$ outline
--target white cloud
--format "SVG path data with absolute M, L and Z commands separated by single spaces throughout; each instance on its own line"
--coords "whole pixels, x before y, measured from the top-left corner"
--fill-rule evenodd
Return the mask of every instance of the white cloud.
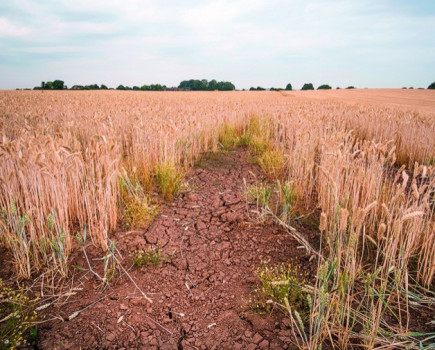
M 129 80 L 136 82 L 135 77 L 175 85 L 180 78 L 201 77 L 233 80 L 240 87 L 248 87 L 252 84 L 279 85 L 291 78 L 304 80 L 313 77 L 343 79 L 348 76 L 357 77 L 370 86 L 370 71 L 379 78 L 383 71 L 403 70 L 405 65 L 421 65 L 434 60 L 435 39 L 431 33 L 435 32 L 435 12 L 420 14 L 408 10 L 417 3 L 401 5 L 391 0 L 316 0 L 305 2 L 293 0 L 211 0 L 203 2 L 170 0 L 163 2 L 155 0 L 77 0 L 73 2 L 65 0 L 17 0 L 8 5 L 0 5 L 0 37 L 15 39 L 0 41 L 0 54 L 4 63 L 6 58 L 15 65 L 26 60 L 28 66 L 32 64 L 31 54 L 35 54 L 39 61 L 38 69 L 42 81 L 46 72 L 58 69 L 58 77 L 65 73 L 62 64 L 68 69 L 68 75 L 76 78 L 72 83 L 80 83 L 85 79 L 110 77 L 120 83 L 129 84 Z M 419 72 L 419 79 L 435 74 L 434 68 L 426 68 L 425 77 Z M 18 60 L 24 52 L 29 57 Z M 8 16 L 7 6 L 13 8 Z
M 232 25 L 241 15 L 254 11 L 264 6 L 267 2 L 260 0 L 242 0 L 236 1 L 219 0 L 215 1 L 201 2 L 199 6 L 194 7 L 187 9 L 181 11 L 180 19 L 185 26 L 208 31 L 218 31 Z
M 3 17 L 0 17 L 0 37 L 22 37 L 30 34 L 32 32 L 29 28 L 15 24 L 8 19 Z

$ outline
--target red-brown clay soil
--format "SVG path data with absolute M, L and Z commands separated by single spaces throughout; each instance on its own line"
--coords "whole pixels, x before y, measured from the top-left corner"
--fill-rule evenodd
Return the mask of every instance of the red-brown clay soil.
M 128 234 L 120 232 L 115 235 L 116 245 L 123 257 L 123 266 L 130 269 L 132 265 L 131 252 L 138 249 L 146 250 L 151 246 L 162 246 L 162 256 L 167 257 L 175 251 L 174 258 L 155 267 L 151 266 L 129 270 L 139 287 L 153 300 L 152 304 L 140 296 L 133 284 L 125 275 L 111 283 L 102 294 L 99 290 L 100 283 L 90 272 L 80 278 L 84 288 L 62 305 L 44 310 L 47 318 L 59 315 L 64 321 L 57 319 L 40 325 L 38 347 L 42 349 L 267 349 L 282 349 L 291 348 L 291 334 L 288 318 L 280 311 L 261 315 L 253 312 L 247 302 L 253 290 L 259 285 L 254 273 L 263 260 L 270 259 L 272 265 L 291 260 L 308 273 L 313 267 L 302 249 L 297 249 L 298 244 L 285 231 L 271 223 L 259 223 L 255 216 L 249 214 L 255 207 L 246 203 L 244 192 L 244 178 L 248 184 L 262 179 L 260 168 L 248 162 L 249 155 L 247 149 L 240 149 L 234 152 L 216 155 L 206 155 L 198 166 L 188 171 L 186 178 L 190 189 L 180 194 L 172 203 L 162 205 L 160 212 L 146 231 L 139 231 Z M 66 320 L 71 315 L 103 297 L 105 298 L 83 311 L 70 321 Z M 87 266 L 81 255 L 75 261 L 78 265 Z M 88 256 L 95 258 L 100 256 L 89 247 Z M 95 266 L 102 265 L 101 261 L 91 260 Z

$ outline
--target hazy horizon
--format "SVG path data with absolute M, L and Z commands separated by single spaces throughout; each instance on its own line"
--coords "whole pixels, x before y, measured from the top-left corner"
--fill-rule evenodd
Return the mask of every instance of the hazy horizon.
M 255 86 L 284 88 L 288 82 L 297 90 L 305 83 L 312 83 L 316 88 L 322 84 L 344 87 L 351 85 L 361 88 L 399 88 L 404 87 L 425 88 L 435 80 L 435 4 L 424 1 L 380 1 L 366 0 L 356 1 L 320 0 L 304 2 L 297 1 L 259 0 L 186 2 L 168 1 L 162 4 L 156 1 L 55 1 L 51 0 L 39 1 L 20 0 L 0 5 L 0 89 L 32 88 L 44 81 L 63 80 L 68 87 L 75 85 L 104 84 L 115 88 L 120 84 L 131 86 L 156 83 L 177 87 L 181 80 L 196 79 L 232 81 L 238 90 Z

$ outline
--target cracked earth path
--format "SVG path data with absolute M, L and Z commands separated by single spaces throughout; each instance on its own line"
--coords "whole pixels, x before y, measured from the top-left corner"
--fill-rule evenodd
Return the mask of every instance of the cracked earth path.
M 270 260 L 272 265 L 291 261 L 309 271 L 308 257 L 301 250 L 296 248 L 298 244 L 282 229 L 271 223 L 259 223 L 248 215 L 256 208 L 246 203 L 243 183 L 252 184 L 262 180 L 261 170 L 249 161 L 248 149 L 241 148 L 233 152 L 205 155 L 196 167 L 189 170 L 186 176 L 189 189 L 176 197 L 172 203 L 162 205 L 160 212 L 146 231 L 140 231 L 126 235 L 120 231 L 114 236 L 118 248 L 124 256 L 124 261 L 132 261 L 128 254 L 137 249 L 147 250 L 149 246 L 163 246 L 162 253 L 164 257 L 174 253 L 172 259 L 156 268 L 149 266 L 140 270 L 131 270 L 131 274 L 143 291 L 153 299 L 152 305 L 143 299 L 136 298 L 134 288 L 127 278 L 120 279 L 111 289 L 111 296 L 82 312 L 80 316 L 69 322 L 51 322 L 42 327 L 40 345 L 42 349 L 64 348 L 121 349 L 283 349 L 290 348 L 291 333 L 288 320 L 281 312 L 263 315 L 253 313 L 247 303 L 253 290 L 259 285 L 254 273 L 263 260 Z M 99 297 L 98 292 L 92 289 L 91 276 L 83 292 L 63 308 L 62 313 L 67 315 Z

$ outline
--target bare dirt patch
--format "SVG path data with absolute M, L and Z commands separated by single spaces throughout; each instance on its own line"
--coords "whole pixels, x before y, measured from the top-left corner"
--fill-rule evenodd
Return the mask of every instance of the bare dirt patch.
M 140 288 L 153 300 L 152 304 L 140 297 L 129 279 L 124 276 L 114 282 L 102 294 L 98 288 L 99 283 L 89 274 L 82 278 L 84 289 L 70 298 L 61 307 L 45 309 L 45 317 L 61 316 L 61 318 L 42 324 L 39 329 L 38 347 L 44 349 L 117 349 L 148 348 L 171 349 L 283 349 L 290 347 L 291 330 L 285 315 L 279 311 L 264 315 L 253 313 L 247 302 L 258 283 L 254 272 L 263 260 L 270 259 L 271 265 L 292 261 L 308 273 L 314 269 L 303 251 L 297 248 L 297 244 L 285 231 L 270 222 L 259 223 L 248 215 L 254 207 L 246 203 L 244 191 L 244 178 L 248 184 L 262 180 L 261 169 L 248 162 L 248 150 L 240 149 L 234 152 L 215 155 L 211 154 L 205 155 L 198 164 L 187 173 L 188 190 L 182 193 L 171 203 L 162 205 L 160 213 L 147 230 L 130 233 L 120 232 L 115 235 L 116 245 L 123 257 L 123 265 L 128 269 L 132 264 L 131 253 L 136 250 L 146 250 L 152 247 L 161 247 L 162 262 L 156 267 L 149 265 L 129 271 Z M 81 312 L 76 318 L 67 322 L 68 316 L 103 297 L 105 298 Z M 86 266 L 84 259 L 78 256 L 75 261 L 76 265 Z M 88 255 L 97 259 L 98 254 L 90 249 Z

